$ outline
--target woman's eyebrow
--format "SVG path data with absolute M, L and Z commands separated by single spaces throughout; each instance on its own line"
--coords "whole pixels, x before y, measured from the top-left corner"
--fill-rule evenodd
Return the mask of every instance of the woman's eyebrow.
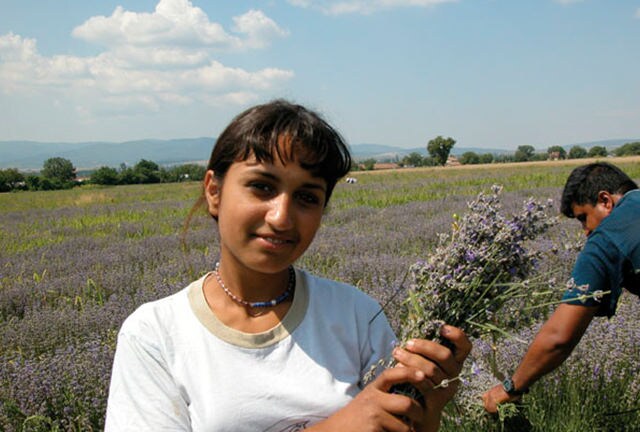
M 326 192 L 326 186 L 323 185 L 319 183 L 306 183 L 302 185 L 304 186 L 303 187 L 310 189 L 321 190 L 319 191 Z
M 281 181 L 280 177 L 274 174 L 268 170 L 260 167 L 255 167 L 250 170 L 253 174 L 261 176 L 276 182 L 280 182 Z M 319 190 L 326 193 L 326 186 L 323 179 L 319 176 L 317 182 L 306 182 L 302 184 L 303 188 Z

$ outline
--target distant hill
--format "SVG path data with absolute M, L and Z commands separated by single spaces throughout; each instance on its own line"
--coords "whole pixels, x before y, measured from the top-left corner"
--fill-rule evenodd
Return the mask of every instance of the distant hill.
M 143 140 L 118 143 L 106 142 L 70 143 L 50 143 L 26 141 L 8 141 L 0 142 L 0 168 L 7 168 L 12 167 L 25 170 L 37 170 L 41 169 L 45 160 L 52 157 L 61 157 L 71 160 L 75 167 L 79 170 L 96 168 L 102 166 L 119 167 L 122 163 L 133 165 L 142 159 L 150 160 L 162 165 L 169 165 L 196 162 L 206 163 L 209 157 L 215 140 L 211 138 L 195 138 L 191 139 L 157 140 Z
M 158 140 L 140 140 L 117 143 L 111 142 L 91 142 L 75 143 L 20 141 L 0 141 L 0 169 L 15 168 L 22 170 L 40 170 L 45 160 L 52 157 L 62 157 L 70 160 L 78 170 L 89 170 L 104 166 L 117 168 L 123 163 L 131 166 L 143 159 L 151 160 L 163 166 L 190 163 L 207 163 L 215 138 L 188 138 L 186 139 Z M 357 160 L 372 158 L 380 160 L 400 159 L 414 151 L 426 157 L 426 146 L 411 148 L 402 148 L 389 145 L 364 143 L 351 145 L 353 157 Z M 613 139 L 572 144 L 562 146 L 568 150 L 576 144 L 588 149 L 596 145 L 603 146 L 610 150 L 629 142 L 639 141 L 640 139 Z M 468 151 L 472 151 L 479 154 L 490 153 L 497 155 L 512 153 L 516 150 L 467 147 L 453 147 L 452 154 L 458 156 Z M 547 149 L 536 149 L 541 152 Z

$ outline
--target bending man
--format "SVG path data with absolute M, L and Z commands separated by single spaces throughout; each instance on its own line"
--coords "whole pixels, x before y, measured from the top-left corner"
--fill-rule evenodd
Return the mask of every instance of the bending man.
M 636 295 L 640 295 L 640 192 L 636 183 L 617 167 L 607 163 L 598 162 L 578 167 L 573 170 L 566 183 L 562 194 L 561 211 L 565 216 L 578 219 L 588 238 L 573 268 L 572 279 L 560 305 L 540 329 L 511 378 L 493 387 L 483 395 L 484 407 L 489 413 L 495 413 L 499 404 L 516 400 L 536 381 L 562 364 L 568 357 L 581 338 L 595 316 L 613 316 L 623 287 Z

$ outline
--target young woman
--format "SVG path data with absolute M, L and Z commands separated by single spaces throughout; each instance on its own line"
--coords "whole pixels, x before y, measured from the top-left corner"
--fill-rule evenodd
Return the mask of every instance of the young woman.
M 301 106 L 279 100 L 252 108 L 237 116 L 216 141 L 205 177 L 203 199 L 218 226 L 220 244 L 219 259 L 212 271 L 172 296 L 141 306 L 124 323 L 119 334 L 111 382 L 106 421 L 106 431 L 240 431 L 281 432 L 305 429 L 312 431 L 437 431 L 442 410 L 455 391 L 455 385 L 434 389 L 442 380 L 456 377 L 471 347 L 465 335 L 455 327 L 443 326 L 443 336 L 453 343 L 455 350 L 424 340 L 410 341 L 404 348 L 394 348 L 394 335 L 378 304 L 355 287 L 314 276 L 292 266 L 313 240 L 336 182 L 349 171 L 351 160 L 348 149 L 339 134 L 317 115 Z M 400 366 L 384 370 L 369 386 L 361 383 L 371 366 L 392 353 Z M 425 406 L 405 396 L 389 393 L 391 386 L 408 382 L 424 393 Z

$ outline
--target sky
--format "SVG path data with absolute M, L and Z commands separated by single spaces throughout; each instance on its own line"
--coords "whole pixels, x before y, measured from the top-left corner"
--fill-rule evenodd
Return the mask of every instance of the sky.
M 316 110 L 338 129 L 350 144 L 383 144 L 406 148 L 423 147 L 437 135 L 455 138 L 457 147 L 514 149 L 523 144 L 540 148 L 601 140 L 640 137 L 640 0 L 206 0 L 55 0 L 0 0 L 0 141 L 27 140 L 47 142 L 126 141 L 144 139 L 216 137 L 234 116 L 250 106 L 281 97 Z

